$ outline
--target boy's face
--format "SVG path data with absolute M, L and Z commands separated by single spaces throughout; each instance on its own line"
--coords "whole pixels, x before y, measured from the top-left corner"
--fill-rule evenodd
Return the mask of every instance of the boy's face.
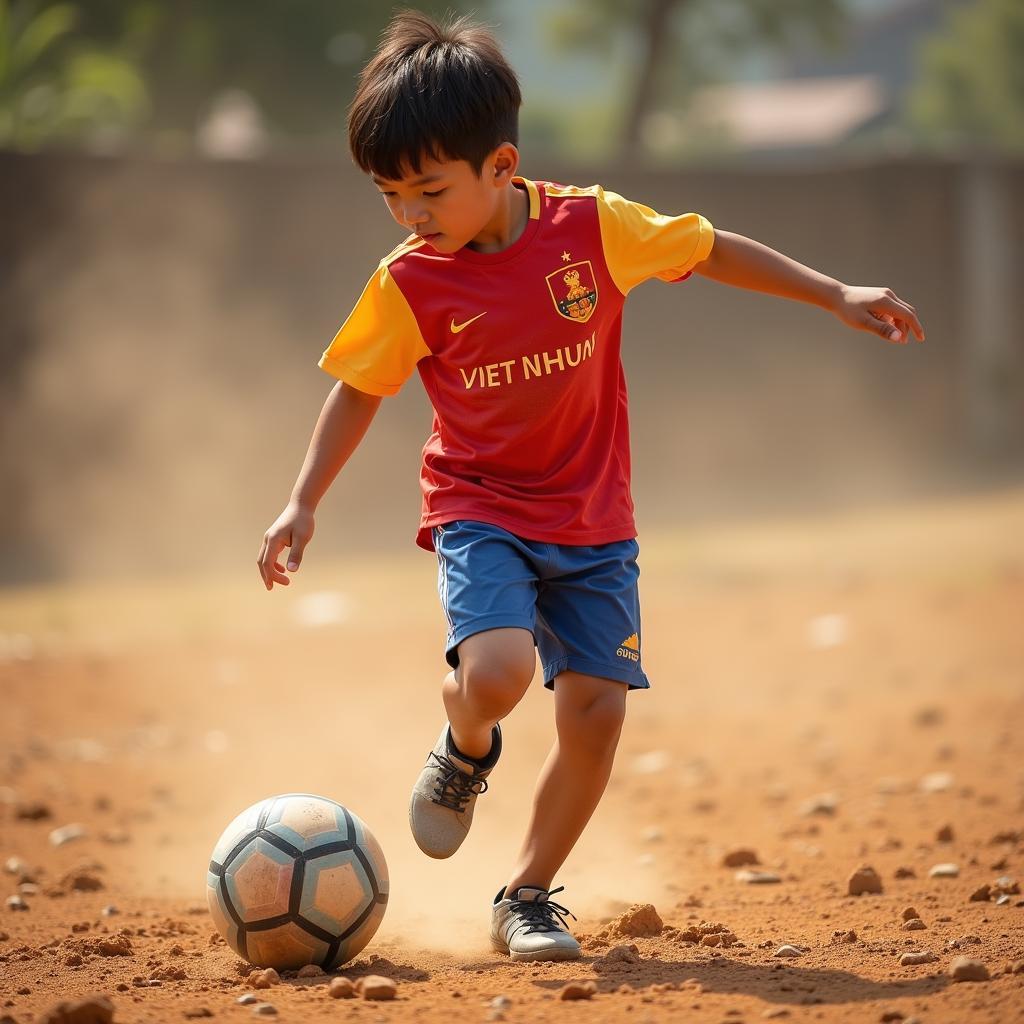
M 509 184 L 518 167 L 518 151 L 509 143 L 504 143 L 485 159 L 479 178 L 466 160 L 435 160 L 424 156 L 418 174 L 408 170 L 398 181 L 372 176 L 394 219 L 406 229 L 422 236 L 437 251 L 450 254 L 470 243 L 494 218 L 501 196 L 501 190 Z

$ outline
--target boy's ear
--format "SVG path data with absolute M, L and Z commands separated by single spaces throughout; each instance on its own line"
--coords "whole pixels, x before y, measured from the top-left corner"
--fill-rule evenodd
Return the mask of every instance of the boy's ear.
M 512 178 L 517 172 L 519 161 L 519 155 L 518 150 L 514 144 L 506 142 L 498 146 L 487 163 L 492 169 L 492 178 L 494 186 L 499 187 L 509 184 Z

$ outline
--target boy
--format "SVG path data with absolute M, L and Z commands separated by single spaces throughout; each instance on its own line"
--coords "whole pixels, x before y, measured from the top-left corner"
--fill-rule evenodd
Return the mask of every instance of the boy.
M 845 286 L 742 236 L 717 230 L 698 213 L 667 217 L 598 187 L 565 186 L 517 176 L 519 84 L 490 33 L 464 19 L 442 27 L 415 11 L 397 15 L 362 75 L 348 118 L 353 158 L 377 185 L 393 218 L 412 234 L 380 262 L 353 310 L 319 362 L 338 381 L 324 405 L 290 502 L 265 535 L 257 562 L 266 587 L 290 582 L 279 554 L 290 547 L 287 570 L 295 573 L 314 530 L 314 507 L 361 440 L 381 401 L 418 369 L 435 411 L 432 433 L 423 449 L 420 546 L 438 553 L 440 595 L 448 623 L 446 658 L 452 669 L 441 685 L 447 721 L 414 787 L 408 814 L 416 842 L 429 857 L 451 857 L 466 837 L 478 798 L 502 752 L 500 726 L 533 681 L 537 646 L 547 688 L 553 690 L 557 739 L 541 771 L 524 845 L 491 910 L 491 944 L 516 960 L 569 960 L 581 954 L 550 884 L 596 808 L 610 775 L 629 690 L 650 686 L 642 668 L 636 534 L 630 495 L 626 389 L 618 352 L 624 295 L 648 277 L 680 282 L 692 274 L 820 305 L 847 323 L 898 343 L 924 337 L 916 312 L 887 289 Z

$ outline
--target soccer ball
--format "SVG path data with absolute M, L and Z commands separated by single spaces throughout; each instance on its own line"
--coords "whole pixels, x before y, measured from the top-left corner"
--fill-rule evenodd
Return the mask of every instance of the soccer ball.
M 328 971 L 353 958 L 373 937 L 385 913 L 389 888 L 387 866 L 379 844 L 364 823 L 348 809 L 332 800 L 309 794 L 287 794 L 269 798 L 246 809 L 229 824 L 214 848 L 207 876 L 208 903 L 218 931 L 237 954 L 255 966 L 285 970 L 315 964 Z

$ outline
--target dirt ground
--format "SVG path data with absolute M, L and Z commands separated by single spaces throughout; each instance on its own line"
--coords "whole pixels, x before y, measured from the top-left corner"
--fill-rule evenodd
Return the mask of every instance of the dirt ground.
M 557 880 L 586 952 L 580 962 L 517 965 L 489 951 L 489 902 L 506 879 L 527 819 L 534 779 L 553 736 L 550 695 L 539 683 L 504 724 L 506 749 L 468 840 L 452 861 L 433 862 L 417 852 L 406 822 L 408 791 L 441 726 L 442 626 L 432 558 L 410 547 L 386 563 L 317 564 L 315 540 L 292 588 L 265 593 L 253 564 L 237 577 L 9 591 L 0 594 L 0 865 L 5 898 L 20 894 L 28 910 L 0 909 L 0 1020 L 31 1021 L 59 1001 L 98 993 L 112 1000 L 116 1021 L 248 1020 L 255 1010 L 235 1001 L 252 987 L 229 948 L 215 941 L 204 894 L 207 859 L 220 831 L 239 810 L 273 793 L 308 791 L 338 799 L 369 823 L 388 857 L 392 895 L 381 930 L 344 976 L 385 975 L 398 983 L 394 1002 L 330 999 L 325 978 L 288 978 L 261 994 L 282 1020 L 663 1022 L 826 1021 L 1005 1022 L 1024 1019 L 1024 897 L 1014 886 L 1024 871 L 1024 490 L 814 521 L 744 524 L 641 538 L 645 663 L 654 688 L 632 696 L 608 794 Z M 750 849 L 774 883 L 750 884 L 723 860 Z M 652 903 L 665 928 L 634 936 L 625 910 Z M 882 893 L 850 896 L 848 878 L 862 864 L 878 872 Z M 958 955 L 982 961 L 989 980 L 957 983 L 949 972 Z M 591 979 L 598 990 L 588 1001 L 561 1001 L 565 983 Z M 712 945 L 692 942 L 702 921 L 736 936 Z M 74 823 L 86 834 L 57 846 L 50 833 Z M 934 953 L 932 962 L 901 966 L 907 951 Z M 913 907 L 924 926 L 906 930 L 903 911 Z M 931 876 L 939 864 L 956 864 L 955 877 Z M 797 957 L 776 956 L 783 943 L 799 947 Z M 990 900 L 970 899 L 985 884 Z

